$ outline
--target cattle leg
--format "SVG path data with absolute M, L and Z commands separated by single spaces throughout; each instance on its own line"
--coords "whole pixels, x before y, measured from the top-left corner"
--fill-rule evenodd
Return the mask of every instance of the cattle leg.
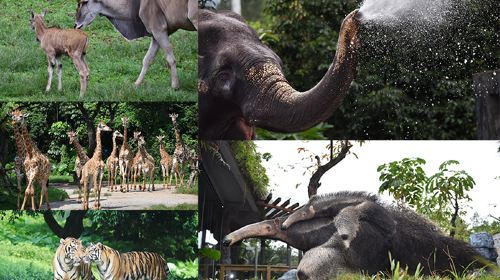
M 194 26 L 197 31 L 198 29 L 198 1 L 196 0 L 189 0 L 188 3 L 188 18 Z
M 171 44 L 170 44 L 167 32 L 158 32 L 157 34 L 153 33 L 154 38 L 155 38 L 158 43 L 162 48 L 164 50 L 166 59 L 169 65 L 171 72 L 171 85 L 173 89 L 175 89 L 179 88 L 179 83 L 176 66 L 176 62 Z
M 56 64 L 56 61 L 55 56 L 51 55 L 47 55 L 48 61 L 48 69 L 47 67 L 48 73 L 48 80 L 46 88 L 46 92 L 50 91 L 52 80 L 53 71 Z
M 143 66 L 141 70 L 140 74 L 135 83 L 136 86 L 140 85 L 143 81 L 146 73 L 149 67 L 153 61 L 156 55 L 159 48 L 159 45 L 153 36 L 149 48 L 146 54 L 143 59 Z
M 62 89 L 62 64 L 60 58 L 61 57 L 56 57 L 57 76 L 58 80 L 58 91 L 61 91 Z

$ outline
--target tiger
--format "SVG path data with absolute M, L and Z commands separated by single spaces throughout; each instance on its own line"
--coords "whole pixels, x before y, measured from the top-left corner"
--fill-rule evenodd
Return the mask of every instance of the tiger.
M 136 280 L 166 280 L 169 270 L 162 256 L 156 253 L 146 252 L 133 252 L 121 253 L 118 251 L 101 243 L 90 243 L 83 255 L 83 261 L 88 264 L 95 263 L 100 274 L 101 280 L 115 280 L 119 279 Z
M 95 280 L 95 279 L 91 271 L 90 264 L 85 264 L 79 256 L 79 252 L 84 250 L 81 240 L 69 237 L 64 239 L 60 239 L 60 244 L 57 249 L 53 260 L 53 264 L 54 280 Z

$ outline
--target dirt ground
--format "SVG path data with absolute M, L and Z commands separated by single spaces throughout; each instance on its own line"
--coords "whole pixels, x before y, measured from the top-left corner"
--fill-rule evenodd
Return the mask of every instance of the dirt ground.
M 103 183 L 101 194 L 101 209 L 114 210 L 142 210 L 150 207 L 154 205 L 161 205 L 169 207 L 174 207 L 177 205 L 185 203 L 188 204 L 197 204 L 198 200 L 197 195 L 183 194 L 176 194 L 173 186 L 164 189 L 161 184 L 155 184 L 155 191 L 145 191 L 131 190 L 130 192 L 124 193 L 119 191 L 111 192 L 108 191 L 108 187 Z M 69 184 L 55 184 L 50 186 L 66 191 L 71 198 L 61 201 L 50 202 L 51 210 L 78 210 L 82 209 L 82 204 L 77 202 L 78 194 L 78 189 L 77 185 Z M 89 209 L 92 209 L 94 201 L 91 191 L 89 202 Z

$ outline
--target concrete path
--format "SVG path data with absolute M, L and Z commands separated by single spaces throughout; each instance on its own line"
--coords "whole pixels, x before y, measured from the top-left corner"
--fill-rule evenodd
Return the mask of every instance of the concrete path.
M 198 198 L 196 195 L 184 194 L 176 194 L 174 187 L 164 189 L 161 184 L 155 184 L 155 191 L 147 191 L 143 192 L 138 190 L 125 193 L 119 191 L 113 192 L 109 192 L 107 186 L 103 183 L 101 194 L 101 209 L 106 210 L 142 210 L 150 207 L 154 205 L 161 205 L 169 207 L 174 207 L 177 205 L 185 203 L 188 204 L 198 204 Z M 49 187 L 60 189 L 66 191 L 71 198 L 61 201 L 51 202 L 50 205 L 52 210 L 78 210 L 82 209 L 82 204 L 77 202 L 78 195 L 77 186 L 70 184 L 53 184 Z M 92 196 L 93 192 L 91 192 L 89 202 L 89 209 L 92 209 L 94 201 Z

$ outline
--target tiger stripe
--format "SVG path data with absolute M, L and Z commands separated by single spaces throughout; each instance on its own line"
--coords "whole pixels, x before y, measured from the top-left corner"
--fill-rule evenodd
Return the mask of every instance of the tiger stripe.
M 85 251 L 83 258 L 84 262 L 89 263 L 95 263 L 100 274 L 101 280 L 114 280 L 118 279 L 125 280 L 165 280 L 169 271 L 165 261 L 162 256 L 156 253 L 148 252 L 132 252 L 122 253 L 112 248 L 99 243 L 95 244 L 90 244 Z
M 70 238 L 62 239 L 60 240 L 60 244 L 56 251 L 53 261 L 54 280 L 95 280 L 91 272 L 90 265 L 83 263 L 79 257 L 77 257 L 79 251 L 83 251 L 84 249 L 79 239 L 68 237 Z

